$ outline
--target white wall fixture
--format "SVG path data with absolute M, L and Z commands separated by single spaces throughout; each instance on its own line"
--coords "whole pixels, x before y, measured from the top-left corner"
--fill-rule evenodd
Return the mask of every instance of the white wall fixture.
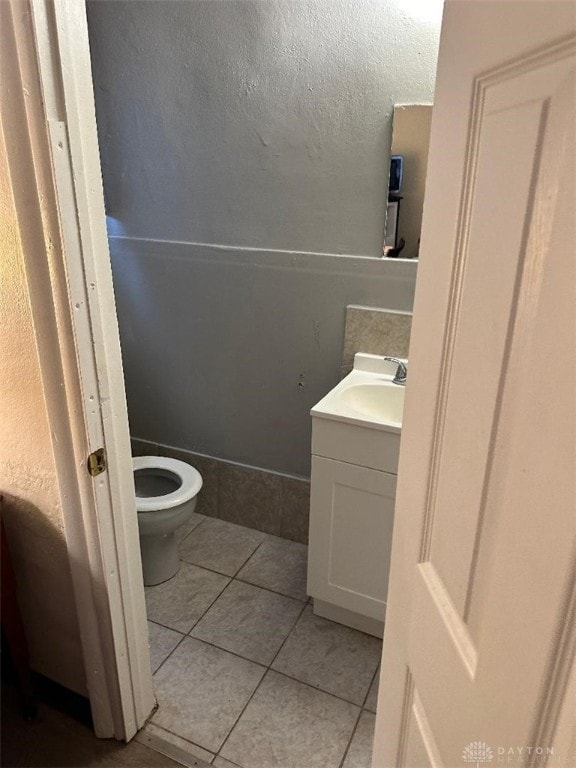
M 381 637 L 385 613 L 395 500 L 396 480 L 405 387 L 393 381 L 399 365 L 380 356 L 357 353 L 353 371 L 312 409 L 312 472 L 308 580 L 308 593 L 314 597 L 314 613 Z

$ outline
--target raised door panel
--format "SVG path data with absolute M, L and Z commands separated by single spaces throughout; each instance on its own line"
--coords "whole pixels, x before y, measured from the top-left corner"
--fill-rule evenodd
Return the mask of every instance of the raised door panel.
M 516 293 L 525 256 L 527 227 L 538 212 L 533 210 L 535 182 L 541 170 L 540 164 L 546 132 L 550 97 L 566 77 L 570 62 L 535 62 L 533 68 L 496 72 L 477 88 L 474 108 L 477 113 L 470 160 L 470 171 L 463 191 L 467 198 L 460 225 L 458 269 L 458 304 L 446 357 L 446 366 L 450 368 L 450 386 L 445 389 L 440 442 L 434 458 L 434 496 L 430 501 L 429 518 L 433 520 L 429 540 L 425 542 L 425 558 L 434 564 L 456 609 L 463 617 L 468 613 L 472 585 L 471 578 L 481 533 L 486 480 L 498 422 L 499 404 L 514 317 Z
M 381 690 L 374 768 L 426 765 L 459 766 L 508 749 L 553 748 L 556 712 L 566 684 L 565 660 L 573 653 L 576 603 L 576 527 L 575 368 L 576 364 L 575 159 L 576 44 L 574 12 L 563 3 L 447 2 L 429 168 L 446 169 L 446 187 L 432 179 L 427 189 L 422 242 L 429 261 L 421 266 L 412 339 L 413 368 L 408 387 L 400 461 L 399 495 L 382 675 L 389 687 Z M 448 148 L 451 125 L 458 128 Z
M 406 733 L 405 757 L 404 764 L 405 768 L 441 768 L 442 764 L 431 728 L 425 711 L 417 691 L 413 691 L 411 707 L 409 712 Z
M 392 537 L 396 481 L 394 475 L 345 463 L 313 456 L 312 465 L 311 515 L 309 551 L 308 591 L 313 597 L 380 621 L 384 619 L 388 582 L 388 569 Z
M 562 166 L 569 162 L 568 133 L 576 88 L 573 57 L 564 48 L 562 61 L 548 62 L 546 53 L 513 69 L 493 74 L 476 92 L 478 110 L 469 179 L 469 202 L 462 220 L 459 298 L 445 364 L 450 366 L 450 384 L 445 393 L 440 439 L 433 460 L 433 475 L 420 561 L 415 570 L 412 621 L 409 637 L 410 670 L 442 752 L 455 766 L 465 747 L 459 734 L 472 732 L 471 723 L 482 713 L 486 742 L 529 744 L 535 711 L 530 695 L 544 678 L 554 643 L 551 627 L 562 609 L 574 538 L 573 512 L 566 505 L 572 482 L 565 462 L 573 449 L 554 461 L 556 470 L 540 452 L 547 425 L 553 434 L 562 435 L 562 415 L 547 405 L 541 387 L 527 386 L 549 348 L 574 359 L 570 344 L 556 345 L 554 337 L 574 312 L 567 296 L 564 305 L 537 295 L 544 285 L 543 277 L 570 281 L 573 271 L 565 252 L 551 252 L 552 224 L 564 202 L 561 194 L 570 197 L 569 178 L 562 180 Z M 498 248 L 498 260 L 485 251 L 488 232 L 501 232 L 506 246 Z M 547 631 L 532 632 L 526 618 L 532 610 L 540 617 L 548 616 Z M 523 648 L 533 651 L 511 665 L 510 653 L 521 636 Z M 495 201 L 491 179 L 500 171 L 505 201 Z M 547 510 L 547 497 L 552 499 L 558 489 L 563 505 Z M 565 418 L 575 418 L 569 414 L 571 400 L 564 391 Z M 562 399 L 564 386 L 556 382 L 554 400 Z M 483 322 L 483 307 L 489 305 L 493 314 Z M 470 367 L 470 356 L 476 355 L 482 366 Z M 531 543 L 536 554 L 531 561 L 525 559 Z M 511 708 L 516 712 L 514 724 L 506 720 Z M 542 344 L 532 346 L 540 330 Z M 475 419 L 467 418 L 473 402 Z M 489 711 L 482 712 L 486 701 L 492 701 Z M 548 314 L 534 321 L 538 311 Z

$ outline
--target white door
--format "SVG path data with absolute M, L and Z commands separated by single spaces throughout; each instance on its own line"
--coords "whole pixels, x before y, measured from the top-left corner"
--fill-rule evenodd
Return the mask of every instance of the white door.
M 575 485 L 576 366 L 575 151 L 575 5 L 571 2 L 454 2 L 446 3 L 438 71 L 400 463 L 388 607 L 373 765 L 378 768 L 504 764 L 573 765 L 576 756 L 558 754 L 571 740 L 556 729 L 576 722 L 576 702 L 569 698 L 568 679 L 576 644 Z

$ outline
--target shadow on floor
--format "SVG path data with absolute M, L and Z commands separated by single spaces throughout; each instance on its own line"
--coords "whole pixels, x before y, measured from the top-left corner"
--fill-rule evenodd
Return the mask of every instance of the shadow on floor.
M 175 762 L 135 741 L 127 745 L 113 740 L 102 740 L 95 737 L 90 726 L 81 720 L 86 718 L 79 711 L 78 718 L 39 701 L 37 718 L 33 721 L 23 719 L 19 698 L 16 689 L 10 684 L 2 682 L 1 765 L 5 768 L 89 768 L 93 766 L 112 767 L 165 768 L 179 766 Z

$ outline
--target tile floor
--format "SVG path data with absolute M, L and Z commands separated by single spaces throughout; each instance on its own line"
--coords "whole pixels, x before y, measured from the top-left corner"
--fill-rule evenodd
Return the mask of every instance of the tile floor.
M 195 515 L 181 535 L 180 552 L 183 565 L 175 578 L 159 586 L 146 588 L 152 665 L 159 706 L 148 728 L 165 741 L 220 768 L 370 768 L 381 646 L 380 640 L 314 615 L 306 594 L 307 546 L 213 518 Z

